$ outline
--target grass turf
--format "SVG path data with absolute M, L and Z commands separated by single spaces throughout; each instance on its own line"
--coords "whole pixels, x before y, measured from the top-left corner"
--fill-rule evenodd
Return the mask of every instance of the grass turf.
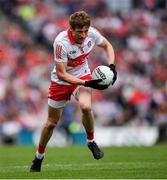
M 102 160 L 94 160 L 87 147 L 85 146 L 73 146 L 61 148 L 53 147 L 55 148 L 47 148 L 46 156 L 43 162 L 42 171 L 41 173 L 30 173 L 29 168 L 35 152 L 35 147 L 29 146 L 0 146 L 0 178 L 13 179 L 68 179 L 111 179 L 115 178 L 124 179 L 128 178 L 129 179 L 139 178 L 145 179 L 149 178 L 150 179 L 158 179 L 167 178 L 167 144 L 163 144 L 150 147 L 113 147 L 103 148 L 105 155 Z

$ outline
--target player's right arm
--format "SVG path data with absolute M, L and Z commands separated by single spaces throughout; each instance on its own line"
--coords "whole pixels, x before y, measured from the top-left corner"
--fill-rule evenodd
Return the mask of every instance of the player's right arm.
M 89 87 L 100 90 L 104 90 L 104 89 L 108 88 L 108 85 L 101 85 L 97 84 L 101 81 L 103 80 L 101 79 L 92 80 L 86 81 L 82 80 L 66 72 L 66 69 L 67 63 L 58 62 L 57 64 L 56 62 L 56 68 L 55 66 L 57 74 L 57 75 L 60 80 L 65 81 L 71 84 L 82 85 L 86 87 Z
M 85 81 L 74 76 L 66 72 L 67 62 L 57 62 L 55 67 L 56 69 L 57 75 L 60 80 L 65 81 L 71 84 L 82 85 L 86 84 L 85 83 Z

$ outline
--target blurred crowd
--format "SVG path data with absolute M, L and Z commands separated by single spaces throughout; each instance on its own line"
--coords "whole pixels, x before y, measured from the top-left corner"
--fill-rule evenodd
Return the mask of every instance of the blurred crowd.
M 10 130 L 10 122 L 15 123 L 15 127 L 34 129 L 37 127 L 45 120 L 47 112 L 47 96 L 50 79 L 50 73 L 54 65 L 52 44 L 56 36 L 59 32 L 68 28 L 68 16 L 75 11 L 84 10 L 91 15 L 92 26 L 96 27 L 111 43 L 114 48 L 116 56 L 116 65 L 118 72 L 118 79 L 115 85 L 104 91 L 99 91 L 93 90 L 92 106 L 95 113 L 96 125 L 111 126 L 133 125 L 135 126 L 150 125 L 167 124 L 167 20 L 167 0 L 157 0 L 92 0 L 42 0 L 38 1 L 28 0 L 1 0 L 0 5 L 0 90 L 0 133 L 3 124 L 9 124 L 6 129 Z M 76 121 L 80 122 L 80 112 L 77 103 L 72 99 L 65 109 L 64 113 L 60 126 L 67 128 L 71 122 Z M 91 55 L 89 59 L 89 63 L 92 69 L 98 65 L 102 64 L 106 64 L 106 55 L 100 48 L 96 48 Z

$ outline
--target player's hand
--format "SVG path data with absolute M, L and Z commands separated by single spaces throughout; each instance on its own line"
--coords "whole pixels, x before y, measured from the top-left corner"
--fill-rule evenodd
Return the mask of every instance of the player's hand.
M 110 64 L 109 67 L 111 71 L 112 71 L 114 75 L 112 85 L 114 84 L 117 78 L 117 73 L 116 68 L 114 64 Z
M 90 87 L 94 89 L 103 90 L 108 88 L 108 85 L 103 85 L 97 84 L 103 80 L 101 79 L 96 79 L 98 80 L 93 80 L 85 81 L 85 85 L 83 86 L 88 87 Z

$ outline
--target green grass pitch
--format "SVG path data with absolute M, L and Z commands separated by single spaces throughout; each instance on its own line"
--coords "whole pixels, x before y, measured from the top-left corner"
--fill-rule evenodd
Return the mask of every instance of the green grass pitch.
M 94 160 L 86 145 L 80 146 L 72 146 L 60 148 L 56 147 L 51 148 L 47 148 L 46 152 L 46 156 L 43 162 L 42 171 L 41 173 L 30 173 L 29 170 L 30 165 L 35 152 L 35 147 L 31 146 L 0 146 L 0 178 L 7 179 L 112 179 L 116 178 L 123 179 L 132 179 L 137 178 L 148 179 L 158 179 L 167 178 L 167 144 L 163 144 L 150 147 L 111 147 L 103 148 L 105 155 L 102 160 Z

